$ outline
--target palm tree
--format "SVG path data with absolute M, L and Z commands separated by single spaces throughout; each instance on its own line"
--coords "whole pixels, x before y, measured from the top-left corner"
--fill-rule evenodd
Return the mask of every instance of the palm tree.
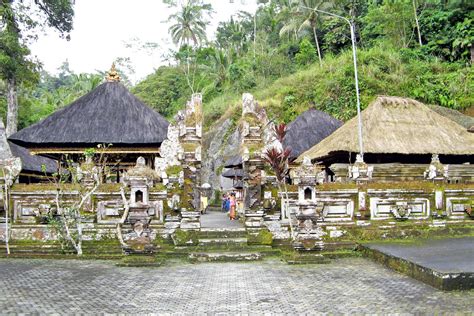
M 309 15 L 307 12 L 306 18 L 300 26 L 300 30 L 306 28 L 311 29 L 313 34 L 317 50 L 319 61 L 321 65 L 322 63 L 321 53 L 320 49 L 319 42 L 317 34 L 317 28 L 320 18 L 319 12 L 314 10 L 327 9 L 330 7 L 332 3 L 331 1 L 317 0 L 298 0 L 297 8 L 301 13 L 309 11 Z
M 168 21 L 175 23 L 169 27 L 169 32 L 174 43 L 180 47 L 184 44 L 188 45 L 192 42 L 196 46 L 206 40 L 206 28 L 209 23 L 207 20 L 208 16 L 212 13 L 212 5 L 204 3 L 200 0 L 188 0 L 182 4 L 180 10 L 169 17 Z

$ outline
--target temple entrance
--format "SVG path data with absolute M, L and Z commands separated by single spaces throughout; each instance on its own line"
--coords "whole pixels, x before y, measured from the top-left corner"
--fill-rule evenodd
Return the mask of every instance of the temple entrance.
M 244 228 L 243 224 L 238 219 L 231 221 L 227 212 L 222 210 L 222 208 L 218 206 L 208 206 L 206 213 L 202 214 L 200 218 L 201 222 L 201 228 Z

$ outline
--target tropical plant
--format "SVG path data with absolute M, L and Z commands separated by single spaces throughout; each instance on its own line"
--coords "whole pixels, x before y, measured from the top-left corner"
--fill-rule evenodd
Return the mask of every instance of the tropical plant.
M 275 174 L 277 181 L 279 191 L 284 193 L 284 202 L 283 206 L 284 211 L 289 212 L 289 201 L 287 185 L 287 179 L 289 172 L 289 157 L 291 153 L 291 148 L 283 148 L 283 143 L 287 132 L 287 128 L 286 124 L 282 124 L 274 125 L 274 129 L 273 131 L 277 140 L 278 140 L 282 147 L 277 147 L 277 146 L 267 149 L 264 154 L 264 160 L 268 163 Z M 294 238 L 293 228 L 292 223 L 291 216 L 289 216 L 290 220 L 289 219 L 290 224 L 291 234 L 292 238 Z
M 315 10 L 327 9 L 331 6 L 331 2 L 326 1 L 322 0 L 299 0 L 295 6 L 296 14 L 306 14 L 306 17 L 300 26 L 299 30 L 308 29 L 312 31 L 318 55 L 319 63 L 322 64 L 322 58 L 320 46 L 317 32 L 321 21 L 321 17 L 320 12 Z
M 190 45 L 191 43 L 197 46 L 206 40 L 206 28 L 209 23 L 208 19 L 212 12 L 212 6 L 203 2 L 202 0 L 188 0 L 180 5 L 179 11 L 173 14 L 168 18 L 168 22 L 174 23 L 168 29 L 174 43 L 180 47 L 183 45 Z
M 83 254 L 82 246 L 83 238 L 84 218 L 89 214 L 93 214 L 92 195 L 95 193 L 108 171 L 106 151 L 109 146 L 98 145 L 97 148 L 86 149 L 82 157 L 84 161 L 79 168 L 76 162 L 67 158 L 64 164 L 60 164 L 58 172 L 53 174 L 49 179 L 54 185 L 56 189 L 55 200 L 55 210 L 50 212 L 48 218 L 49 225 L 58 237 L 63 248 L 72 246 L 79 257 Z M 74 188 L 78 195 L 71 199 L 71 188 Z
M 35 82 L 37 79 L 37 67 L 38 63 L 29 57 L 30 52 L 26 45 L 28 41 L 36 39 L 35 30 L 47 26 L 56 29 L 60 34 L 68 39 L 69 33 L 72 29 L 73 7 L 73 2 L 61 0 L 38 0 L 33 2 L 31 6 L 23 4 L 23 1 L 7 0 L 0 0 L 0 77 L 7 82 L 7 99 L 8 107 L 6 131 L 8 136 L 17 131 L 18 121 L 18 106 L 17 89 L 20 84 L 26 82 Z

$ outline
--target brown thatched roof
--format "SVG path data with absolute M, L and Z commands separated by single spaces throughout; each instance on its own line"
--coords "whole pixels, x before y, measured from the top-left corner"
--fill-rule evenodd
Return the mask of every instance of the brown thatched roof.
M 158 145 L 166 138 L 169 123 L 159 114 L 146 105 L 133 95 L 120 82 L 105 82 L 89 93 L 83 96 L 68 106 L 59 110 L 43 120 L 10 136 L 9 139 L 16 144 L 27 147 L 44 147 L 53 146 L 57 147 L 68 146 L 89 146 L 99 144 L 107 144 L 131 146 Z
M 55 160 L 37 155 L 31 155 L 29 151 L 25 148 L 17 145 L 9 141 L 8 143 L 12 153 L 14 157 L 20 157 L 22 164 L 22 172 L 32 172 L 42 174 L 46 173 L 51 174 L 57 172 L 57 163 Z M 45 170 L 42 170 L 42 165 L 45 165 Z
M 363 130 L 363 144 L 365 153 L 382 154 L 430 154 L 434 153 L 448 155 L 474 155 L 474 135 L 458 124 L 432 110 L 427 106 L 414 100 L 405 98 L 380 96 L 366 109 L 362 112 Z M 331 135 L 312 148 L 300 155 L 297 161 L 301 162 L 304 156 L 318 160 L 339 152 L 350 152 L 355 153 L 359 152 L 357 126 L 357 116 L 346 123 Z
M 343 123 L 324 112 L 312 108 L 302 113 L 292 122 L 288 124 L 288 131 L 284 140 L 284 146 L 291 148 L 290 159 L 295 159 L 302 153 L 318 143 L 327 137 L 340 127 Z

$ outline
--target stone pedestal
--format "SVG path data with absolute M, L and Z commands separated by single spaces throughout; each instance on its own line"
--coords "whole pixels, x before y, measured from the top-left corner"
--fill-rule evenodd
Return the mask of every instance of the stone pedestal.
M 149 225 L 151 221 L 150 211 L 151 209 L 146 205 L 136 205 L 131 207 L 130 208 L 128 218 L 128 224 L 132 227 L 132 231 L 124 236 L 124 240 L 128 247 L 124 247 L 124 252 L 129 254 L 134 253 L 151 253 L 155 252 L 155 246 L 151 243 L 155 237 L 155 233 L 150 229 Z
M 242 135 L 241 153 L 243 161 L 244 174 L 248 175 L 244 180 L 244 208 L 246 213 L 254 213 L 260 211 L 262 208 L 262 172 L 264 169 L 264 162 L 262 158 L 263 142 L 263 129 L 266 119 L 266 115 L 263 109 L 260 109 L 251 94 L 245 93 L 242 100 L 243 107 L 242 112 L 242 123 L 241 127 Z
M 193 94 L 191 100 L 186 104 L 186 108 L 184 114 L 184 120 L 180 122 L 179 141 L 184 152 L 181 161 L 184 173 L 184 178 L 183 189 L 181 197 L 181 207 L 188 211 L 200 211 L 201 164 L 202 128 L 202 94 Z
M 130 189 L 130 196 L 128 200 L 129 206 L 129 213 L 122 229 L 126 232 L 123 236 L 125 244 L 123 247 L 124 252 L 130 254 L 134 253 L 141 254 L 154 252 L 155 248 L 152 242 L 155 238 L 156 234 L 150 227 L 150 223 L 156 211 L 154 206 L 150 203 L 149 196 L 149 189 L 153 184 L 155 174 L 153 170 L 147 166 L 144 158 L 139 156 L 135 167 L 131 168 L 124 177 L 124 183 L 128 185 Z

